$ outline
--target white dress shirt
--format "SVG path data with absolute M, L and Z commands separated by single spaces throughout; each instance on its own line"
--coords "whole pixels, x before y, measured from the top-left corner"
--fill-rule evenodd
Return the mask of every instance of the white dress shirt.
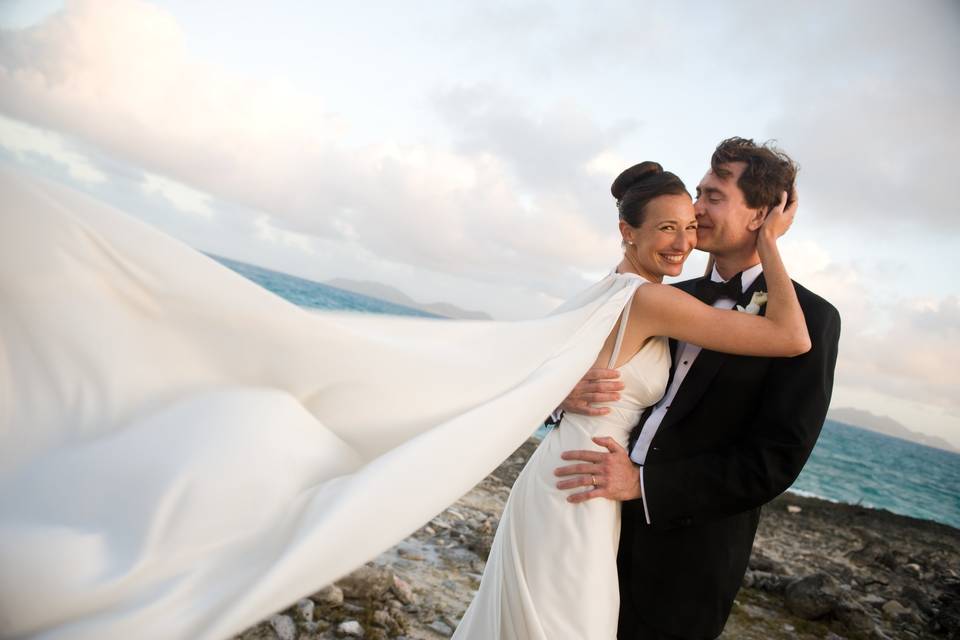
M 675 370 L 673 378 L 664 396 L 655 406 L 646 421 L 638 439 L 630 454 L 631 461 L 640 466 L 640 481 L 642 495 L 646 495 L 644 484 L 643 467 L 650 445 L 670 407 L 684 379 L 694 363 L 702 348 L 696 345 L 680 341 L 676 348 Z M 743 271 L 741 278 L 741 292 L 745 292 L 753 283 L 762 271 L 762 265 L 758 264 Z M 721 297 L 712 305 L 716 308 L 731 309 L 737 304 L 734 299 L 727 297 Z M 715 282 L 724 282 L 715 266 L 711 274 L 711 280 Z M 644 497 L 644 511 L 647 524 L 652 524 L 646 501 Z

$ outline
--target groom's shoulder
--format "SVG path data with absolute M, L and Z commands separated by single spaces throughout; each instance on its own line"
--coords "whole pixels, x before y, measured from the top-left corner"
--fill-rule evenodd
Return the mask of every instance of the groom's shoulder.
M 830 315 L 839 315 L 838 311 L 834 305 L 824 298 L 794 280 L 793 282 L 799 302 L 806 308 L 816 309 Z
M 795 281 L 793 281 L 799 303 L 805 314 L 810 320 L 820 319 L 826 325 L 836 325 L 839 329 L 840 317 L 839 312 L 834 305 L 824 298 L 803 286 Z

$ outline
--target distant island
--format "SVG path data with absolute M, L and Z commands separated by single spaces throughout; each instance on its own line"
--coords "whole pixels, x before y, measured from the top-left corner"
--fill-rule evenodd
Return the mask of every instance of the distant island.
M 416 301 L 398 289 L 391 286 L 376 282 L 352 280 L 343 278 L 338 278 L 323 282 L 329 286 L 423 311 L 448 318 L 482 320 L 490 320 L 492 316 L 480 311 L 464 310 L 452 304 L 443 302 L 421 303 Z
M 874 414 L 868 411 L 847 407 L 843 408 L 830 409 L 828 413 L 828 419 L 854 426 L 897 438 L 953 452 L 960 452 L 960 449 L 941 438 L 917 432 L 910 429 L 889 417 Z

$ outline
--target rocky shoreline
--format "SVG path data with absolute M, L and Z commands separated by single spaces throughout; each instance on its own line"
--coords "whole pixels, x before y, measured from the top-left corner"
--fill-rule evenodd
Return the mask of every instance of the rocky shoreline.
M 876 510 L 785 493 L 764 508 L 751 561 L 722 640 L 822 639 L 960 639 L 960 529 Z M 513 482 L 538 442 L 531 439 L 467 494 L 411 536 L 355 572 L 236 636 L 234 640 L 320 640 L 343 638 L 434 640 L 449 637 L 475 592 L 502 508 Z

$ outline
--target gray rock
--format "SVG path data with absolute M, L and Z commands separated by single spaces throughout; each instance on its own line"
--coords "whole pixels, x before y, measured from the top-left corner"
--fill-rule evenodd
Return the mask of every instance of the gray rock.
M 908 607 L 913 603 L 917 608 L 925 614 L 932 617 L 936 616 L 937 612 L 937 608 L 926 592 L 914 585 L 905 585 L 901 590 L 901 601 Z
M 297 602 L 297 609 L 300 619 L 304 622 L 312 622 L 315 608 L 315 604 L 311 599 L 304 598 Z
M 451 637 L 454 631 L 448 624 L 441 620 L 436 620 L 431 623 L 428 626 L 437 633 L 446 637 Z
M 907 618 L 911 616 L 911 610 L 895 600 L 891 600 L 882 605 L 882 610 L 885 617 L 892 620 L 898 620 L 903 618 Z
M 749 569 L 753 571 L 758 571 L 782 575 L 786 574 L 787 572 L 781 563 L 774 560 L 765 554 L 755 549 L 749 560 Z
M 383 610 L 374 611 L 372 618 L 374 624 L 384 628 L 392 634 L 397 635 L 402 632 L 404 627 L 398 621 L 390 612 Z M 401 619 L 405 621 L 405 617 L 401 615 Z
M 397 598 L 404 604 L 414 604 L 416 601 L 416 597 L 410 585 L 405 581 L 397 576 L 393 577 L 392 591 Z
M 280 640 L 295 640 L 297 636 L 297 630 L 296 625 L 291 617 L 286 615 L 274 615 L 269 620 L 270 624 Z
M 846 600 L 837 607 L 834 612 L 838 620 L 848 628 L 856 633 L 865 634 L 871 634 L 877 631 L 876 624 L 864 607 L 858 603 L 851 600 Z
M 409 560 L 414 561 L 423 561 L 425 557 L 418 553 L 404 549 L 399 549 L 398 552 L 399 555 Z
M 888 601 L 884 598 L 874 594 L 868 594 L 860 598 L 861 603 L 877 608 L 880 607 Z
M 770 618 L 771 614 L 770 610 L 751 604 L 738 605 L 738 612 L 742 615 L 753 620 L 766 620 Z
M 394 622 L 388 611 L 382 610 L 378 610 L 373 613 L 372 618 L 373 623 L 382 627 L 387 628 Z
M 401 609 L 393 609 L 393 607 L 390 611 L 391 616 L 401 628 L 405 628 L 409 627 L 411 623 L 411 619 L 408 613 Z
M 339 624 L 337 628 L 337 635 L 341 637 L 364 637 L 364 631 L 359 622 L 355 620 L 348 620 Z
M 320 604 L 329 605 L 339 605 L 343 603 L 344 599 L 344 593 L 337 585 L 330 585 L 311 595 L 311 599 Z
M 343 595 L 348 598 L 379 599 L 391 588 L 394 582 L 394 575 L 392 571 L 378 567 L 364 566 L 338 581 L 337 585 L 343 590 Z
M 263 622 L 247 629 L 243 632 L 233 638 L 232 640 L 277 640 L 277 635 L 268 622 Z
M 827 574 L 818 573 L 789 582 L 785 589 L 785 599 L 787 608 L 794 614 L 803 619 L 814 620 L 821 618 L 832 612 L 839 604 L 836 581 Z
M 763 571 L 753 571 L 749 570 L 744 574 L 743 586 L 760 590 L 777 593 L 783 592 L 788 584 L 792 581 L 790 578 L 784 576 Z

